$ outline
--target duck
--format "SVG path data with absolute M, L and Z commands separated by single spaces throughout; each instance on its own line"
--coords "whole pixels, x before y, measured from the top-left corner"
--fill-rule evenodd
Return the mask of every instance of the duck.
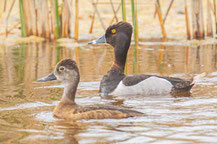
M 190 79 L 184 79 L 172 77 L 169 77 L 154 75 L 136 74 L 128 76 L 124 74 L 124 72 L 127 56 L 131 41 L 132 33 L 133 28 L 130 23 L 121 21 L 110 26 L 106 29 L 104 36 L 103 34 L 100 38 L 91 41 L 87 44 L 95 44 L 106 43 L 110 45 L 114 48 L 114 60 L 112 65 L 109 71 L 103 77 L 100 83 L 100 90 L 101 95 L 158 95 L 175 93 L 180 92 L 189 92 L 194 85 L 197 80 L 205 76 L 207 74 L 205 73 L 200 74 Z
M 144 113 L 132 110 L 129 110 L 125 108 L 121 108 L 117 106 L 109 105 L 105 105 L 107 104 L 101 105 L 95 104 L 93 105 L 81 106 L 75 103 L 75 97 L 77 89 L 80 79 L 79 70 L 75 61 L 71 59 L 64 59 L 58 63 L 55 68 L 53 72 L 51 72 L 48 76 L 38 79 L 37 82 L 42 82 L 58 80 L 63 82 L 64 87 L 64 91 L 61 99 L 57 106 L 53 109 L 53 114 L 55 117 L 63 119 L 78 120 L 87 119 L 85 120 L 94 119 L 118 119 L 131 117 L 140 116 L 144 116 Z

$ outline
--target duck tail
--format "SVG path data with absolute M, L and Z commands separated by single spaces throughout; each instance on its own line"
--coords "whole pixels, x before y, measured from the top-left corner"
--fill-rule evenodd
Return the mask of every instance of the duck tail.
M 206 76 L 206 72 L 199 74 L 193 77 L 193 79 L 191 85 L 195 84 L 195 82 L 205 76 Z

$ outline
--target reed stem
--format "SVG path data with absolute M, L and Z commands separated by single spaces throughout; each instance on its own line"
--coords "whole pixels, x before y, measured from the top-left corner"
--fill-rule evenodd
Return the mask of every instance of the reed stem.
M 20 14 L 21 30 L 21 33 L 22 37 L 25 37 L 26 35 L 25 23 L 24 12 L 23 4 L 23 0 L 19 0 Z
M 198 39 L 203 39 L 205 35 L 204 34 L 204 29 L 203 16 L 202 5 L 202 1 L 200 0 L 192 0 L 192 16 L 193 22 L 192 20 L 193 30 L 193 38 Z
M 79 8 L 79 3 L 78 5 L 79 1 L 77 0 L 75 0 L 75 23 L 74 36 L 74 37 L 77 41 L 78 39 L 79 30 L 78 32 L 79 26 L 79 22 L 78 17 L 79 11 L 78 6 Z
M 216 0 L 213 0 L 214 9 L 213 12 L 214 12 L 215 24 L 216 32 L 215 32 L 217 35 L 217 20 L 216 7 Z
M 133 33 L 135 45 L 133 48 L 133 72 L 136 72 L 136 68 L 137 54 L 138 39 L 137 33 L 138 29 L 137 28 L 137 17 L 136 19 L 137 15 L 136 13 L 135 9 L 136 11 L 135 4 L 134 0 L 131 0 L 132 17 L 133 23 Z
M 212 38 L 213 34 L 212 24 L 211 13 L 211 7 L 210 2 L 211 1 L 207 0 L 207 36 L 211 36 Z
M 122 17 L 123 21 L 126 21 L 126 9 L 125 0 L 121 0 L 122 12 Z
M 56 38 L 59 38 L 59 17 L 58 4 L 58 0 L 55 0 L 54 9 L 55 7 L 55 17 L 56 31 Z
M 159 20 L 160 24 L 163 37 L 162 41 L 166 41 L 167 39 L 166 32 L 163 21 L 162 14 L 160 10 L 160 8 L 158 4 L 156 2 L 155 6 Z
M 189 23 L 189 17 L 188 12 L 187 1 L 185 0 L 185 14 L 186 24 L 187 38 L 189 41 L 191 39 L 191 35 Z

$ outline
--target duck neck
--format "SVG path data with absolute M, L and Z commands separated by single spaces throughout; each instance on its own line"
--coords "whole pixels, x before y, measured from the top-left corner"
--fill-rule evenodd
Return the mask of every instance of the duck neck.
M 77 89 L 78 84 L 79 82 L 79 78 L 74 78 L 71 83 L 67 82 L 64 83 L 64 92 L 62 97 L 61 102 L 72 104 L 75 104 L 75 96 Z
M 123 72 L 124 70 L 127 57 L 128 50 L 130 46 L 131 41 L 131 37 L 128 37 L 124 35 L 120 37 L 118 41 L 114 47 L 114 52 L 115 58 L 114 65 L 118 66 Z

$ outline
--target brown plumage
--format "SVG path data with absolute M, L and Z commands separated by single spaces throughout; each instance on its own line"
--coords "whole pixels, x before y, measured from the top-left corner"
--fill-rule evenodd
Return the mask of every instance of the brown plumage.
M 60 62 L 57 65 L 54 71 L 54 73 L 51 73 L 48 77 L 37 80 L 42 82 L 47 81 L 54 80 L 56 79 L 62 81 L 64 85 L 64 92 L 62 98 L 60 102 L 55 108 L 53 112 L 54 116 L 58 117 L 59 118 L 76 120 L 85 119 L 105 119 L 109 118 L 116 119 L 131 117 L 137 116 L 141 116 L 145 115 L 143 113 L 131 110 L 125 109 L 110 105 L 98 105 L 80 106 L 76 104 L 74 100 L 78 84 L 80 79 L 78 67 L 77 68 L 76 62 L 70 59 L 65 59 Z

